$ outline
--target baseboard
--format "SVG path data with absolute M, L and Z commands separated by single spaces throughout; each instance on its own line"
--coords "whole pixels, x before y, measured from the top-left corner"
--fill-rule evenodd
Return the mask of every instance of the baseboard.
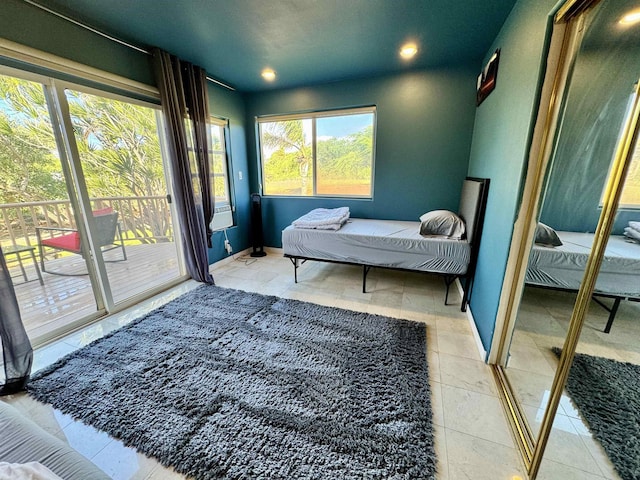
M 477 329 L 476 323 L 472 313 L 470 305 L 467 305 L 466 312 L 465 312 L 471 328 L 481 360 L 486 363 L 487 359 L 487 352 L 484 348 L 479 333 Z M 464 290 L 459 279 L 456 279 L 455 283 L 460 294 L 463 299 L 464 297 Z

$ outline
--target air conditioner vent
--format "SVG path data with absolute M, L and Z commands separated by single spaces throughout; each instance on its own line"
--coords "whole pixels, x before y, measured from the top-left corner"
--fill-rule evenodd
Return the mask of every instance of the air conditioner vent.
M 214 231 L 221 230 L 233 226 L 233 220 L 232 209 L 230 205 L 223 205 L 221 206 L 216 206 L 214 209 L 214 215 L 213 219 L 210 224 L 211 230 Z

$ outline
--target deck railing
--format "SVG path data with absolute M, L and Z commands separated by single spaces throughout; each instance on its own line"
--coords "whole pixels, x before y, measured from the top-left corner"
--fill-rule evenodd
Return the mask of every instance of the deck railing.
M 130 196 L 97 198 L 91 199 L 93 210 L 110 207 L 119 213 L 118 217 L 126 244 L 169 242 L 173 240 L 173 234 L 169 206 L 165 196 Z M 1 246 L 16 245 L 37 246 L 36 227 L 49 227 L 76 228 L 76 220 L 69 200 L 53 200 L 49 201 L 32 202 L 9 204 L 0 204 L 0 242 Z

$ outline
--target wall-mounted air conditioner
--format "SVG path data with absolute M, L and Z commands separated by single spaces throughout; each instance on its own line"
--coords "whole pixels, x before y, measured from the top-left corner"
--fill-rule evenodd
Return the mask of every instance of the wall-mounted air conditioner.
M 210 224 L 211 229 L 212 231 L 221 230 L 233 226 L 233 222 L 232 207 L 229 205 L 223 205 L 221 206 L 216 206 L 214 210 L 214 215 L 213 219 Z

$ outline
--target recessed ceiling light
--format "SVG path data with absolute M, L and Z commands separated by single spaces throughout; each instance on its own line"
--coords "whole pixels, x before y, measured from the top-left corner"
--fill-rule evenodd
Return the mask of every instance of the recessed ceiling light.
M 268 81 L 272 81 L 275 80 L 276 76 L 275 71 L 269 68 L 265 68 L 262 72 L 261 75 L 264 79 Z
M 640 22 L 640 9 L 636 9 L 624 15 L 619 21 L 620 24 L 627 25 L 632 25 L 637 23 Z
M 406 58 L 404 59 L 409 59 L 415 56 L 418 51 L 416 44 L 412 43 L 407 43 L 401 47 L 400 53 L 401 57 Z

